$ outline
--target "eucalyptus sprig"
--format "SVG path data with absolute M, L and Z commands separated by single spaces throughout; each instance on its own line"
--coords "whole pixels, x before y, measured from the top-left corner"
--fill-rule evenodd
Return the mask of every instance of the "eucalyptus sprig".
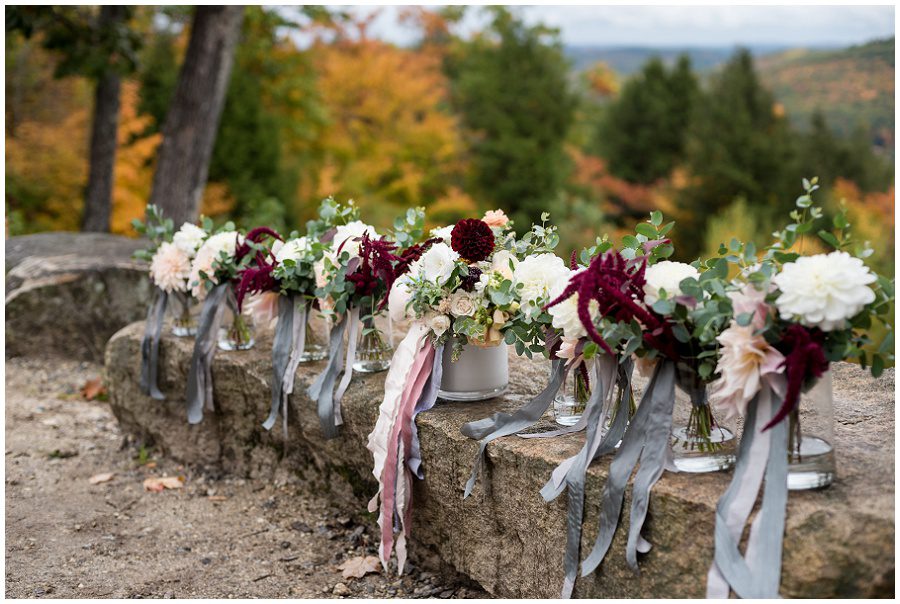
M 146 208 L 146 223 L 136 218 L 132 220 L 131 224 L 137 233 L 148 238 L 152 245 L 145 249 L 136 250 L 133 254 L 134 258 L 150 262 L 161 243 L 172 241 L 174 230 L 174 224 L 171 218 L 165 218 L 162 209 L 153 204 L 148 204 Z

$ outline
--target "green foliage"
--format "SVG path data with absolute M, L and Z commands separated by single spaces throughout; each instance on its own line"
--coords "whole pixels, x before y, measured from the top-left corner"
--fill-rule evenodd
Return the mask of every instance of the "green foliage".
M 459 52 L 448 61 L 448 73 L 451 77 L 454 103 L 468 132 L 472 166 L 473 190 L 488 204 L 506 209 L 519 224 L 530 224 L 552 204 L 565 179 L 567 167 L 563 144 L 572 121 L 576 100 L 569 88 L 566 62 L 556 32 L 540 26 L 530 27 L 505 7 L 491 7 L 492 22 L 487 33 L 461 45 Z
M 135 231 L 140 235 L 149 239 L 152 245 L 147 249 L 136 250 L 133 254 L 134 258 L 150 261 L 158 247 L 164 242 L 171 241 L 174 233 L 174 224 L 171 218 L 164 218 L 162 209 L 152 204 L 148 204 L 146 210 L 146 222 L 136 219 L 132 220 L 132 225 Z
M 595 145 L 608 160 L 609 169 L 613 174 L 630 182 L 650 183 L 667 176 L 683 157 L 685 134 L 698 93 L 698 85 L 687 56 L 683 56 L 669 72 L 658 58 L 648 61 L 641 73 L 627 82 L 620 95 L 608 108 L 597 132 Z

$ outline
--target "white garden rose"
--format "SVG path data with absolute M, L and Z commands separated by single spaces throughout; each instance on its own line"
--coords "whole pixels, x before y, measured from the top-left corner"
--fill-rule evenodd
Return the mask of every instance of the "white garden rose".
M 513 272 L 513 283 L 517 286 L 521 285 L 518 291 L 526 314 L 530 315 L 540 310 L 541 306 L 547 302 L 550 291 L 559 283 L 567 283 L 571 272 L 562 259 L 552 254 L 546 253 L 527 257 L 518 264 Z
M 159 288 L 168 293 L 175 292 L 183 292 L 187 290 L 187 280 L 190 275 L 191 267 L 191 262 L 187 253 L 172 243 L 164 242 L 159 247 L 151 260 L 150 269 L 150 276 L 152 280 Z
M 651 306 L 660 299 L 660 290 L 665 290 L 668 300 L 681 295 L 680 282 L 687 278 L 699 279 L 700 275 L 699 271 L 691 265 L 683 263 L 670 261 L 661 261 L 647 268 L 645 274 L 646 282 L 644 286 L 645 299 L 646 305 Z
M 409 287 L 409 279 L 408 275 L 403 275 L 394 282 L 389 293 L 388 302 L 388 310 L 391 320 L 395 322 L 400 322 L 408 318 L 408 312 L 407 305 L 411 297 L 412 293 Z
M 186 222 L 181 227 L 173 236 L 173 243 L 176 247 L 184 252 L 189 258 L 193 258 L 206 237 L 206 231 L 192 223 Z
M 213 272 L 213 262 L 218 259 L 223 251 L 230 257 L 234 255 L 236 246 L 243 241 L 243 237 L 235 231 L 225 231 L 211 236 L 202 244 L 193 260 L 189 280 L 193 296 L 199 300 L 204 299 L 207 293 L 200 272 L 205 273 L 211 280 L 216 281 Z
M 470 317 L 474 315 L 477 307 L 477 302 L 473 295 L 463 290 L 460 290 L 453 293 L 449 299 L 449 312 L 454 317 L 459 317 L 463 316 Z
M 275 255 L 276 262 L 281 265 L 286 259 L 290 259 L 298 263 L 311 249 L 308 239 L 304 236 L 296 239 L 291 239 L 285 242 L 277 251 L 273 245 L 273 251 Z
M 856 315 L 868 304 L 875 300 L 875 293 L 868 285 L 876 281 L 876 277 L 864 264 L 862 260 L 842 251 L 799 258 L 794 262 L 783 265 L 781 272 L 773 277 L 773 282 L 781 292 L 775 303 L 782 318 L 789 320 L 795 320 L 808 327 L 817 327 L 824 331 L 831 331 L 845 327 L 846 321 Z
M 429 248 L 412 266 L 411 271 L 415 271 L 416 274 L 421 274 L 428 281 L 440 285 L 444 285 L 449 279 L 456 265 L 455 263 L 459 258 L 459 254 L 453 250 L 446 243 L 436 243 Z
M 550 307 L 548 311 L 552 318 L 552 326 L 562 331 L 565 338 L 578 339 L 588 335 L 578 315 L 578 293 L 574 294 L 560 303 Z M 561 295 L 568 284 L 568 280 L 559 282 L 550 290 L 549 301 L 553 301 Z M 588 307 L 591 318 L 596 319 L 599 315 L 599 304 L 593 299 Z M 586 269 L 582 268 L 571 273 L 571 277 Z
M 377 233 L 374 227 L 358 220 L 336 227 L 332 245 L 336 253 L 340 248 L 340 253 L 348 252 L 351 259 L 358 256 L 360 243 L 359 239 L 365 234 L 368 234 L 371 239 L 377 237 Z
M 438 337 L 442 336 L 450 327 L 451 323 L 450 317 L 442 314 L 436 314 L 428 319 L 428 326 L 435 334 Z
M 432 229 L 429 235 L 433 238 L 439 238 L 443 240 L 443 242 L 449 245 L 451 241 L 451 237 L 452 231 L 455 225 L 451 225 L 443 227 Z
M 517 258 L 508 250 L 499 250 L 493 256 L 491 270 L 498 272 L 503 275 L 504 278 L 512 280 L 515 268 L 519 263 Z M 511 263 L 514 268 L 509 268 Z

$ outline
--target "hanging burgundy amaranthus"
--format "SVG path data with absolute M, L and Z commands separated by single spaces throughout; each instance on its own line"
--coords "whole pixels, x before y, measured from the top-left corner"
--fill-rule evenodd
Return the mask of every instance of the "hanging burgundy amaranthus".
M 785 369 L 785 375 L 787 379 L 787 390 L 781 407 L 774 417 L 762 430 L 767 430 L 781 421 L 797 408 L 803 384 L 812 379 L 818 379 L 828 370 L 829 364 L 824 351 L 824 334 L 818 329 L 810 329 L 798 324 L 792 324 L 786 330 L 777 348 L 786 356 L 782 364 Z
M 236 297 L 238 312 L 242 309 L 243 300 L 247 294 L 259 293 L 276 289 L 278 284 L 273 275 L 276 264 L 274 254 L 269 250 L 256 249 L 254 263 L 243 270 L 240 275 L 240 279 L 236 288 Z M 236 247 L 235 258 L 237 263 L 254 249 L 247 241 L 257 244 L 261 243 L 267 236 L 276 240 L 283 241 L 282 237 L 275 231 L 268 227 L 257 227 L 250 231 L 243 242 Z
M 383 238 L 373 239 L 365 232 L 361 239 L 359 250 L 360 264 L 357 270 L 347 276 L 347 280 L 353 283 L 355 287 L 355 294 L 361 296 L 374 296 L 382 286 L 385 292 L 379 305 L 378 310 L 382 309 L 387 302 L 389 293 L 395 278 L 394 263 L 400 258 L 392 253 L 396 246 Z
M 616 250 L 610 250 L 594 258 L 589 266 L 572 277 L 562 294 L 546 305 L 547 309 L 563 302 L 574 294 L 578 295 L 577 307 L 579 317 L 591 340 L 598 344 L 607 354 L 615 354 L 597 331 L 590 313 L 590 302 L 597 301 L 600 315 L 624 322 L 630 322 L 635 318 L 644 328 L 643 337 L 648 344 L 674 360 L 678 358 L 668 322 L 643 306 L 646 263 L 646 259 L 629 262 Z
M 394 268 L 394 278 L 395 280 L 409 271 L 411 266 L 415 261 L 419 260 L 424 253 L 435 243 L 442 241 L 442 238 L 431 238 L 421 243 L 412 245 L 404 250 L 399 256 L 396 264 Z

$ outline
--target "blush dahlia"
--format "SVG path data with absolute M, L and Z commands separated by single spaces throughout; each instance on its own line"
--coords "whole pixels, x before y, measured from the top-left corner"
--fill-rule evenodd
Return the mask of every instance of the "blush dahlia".
M 494 234 L 490 227 L 483 221 L 479 219 L 465 219 L 458 222 L 451 232 L 451 247 L 464 259 L 469 262 L 477 262 L 487 259 L 494 249 Z

